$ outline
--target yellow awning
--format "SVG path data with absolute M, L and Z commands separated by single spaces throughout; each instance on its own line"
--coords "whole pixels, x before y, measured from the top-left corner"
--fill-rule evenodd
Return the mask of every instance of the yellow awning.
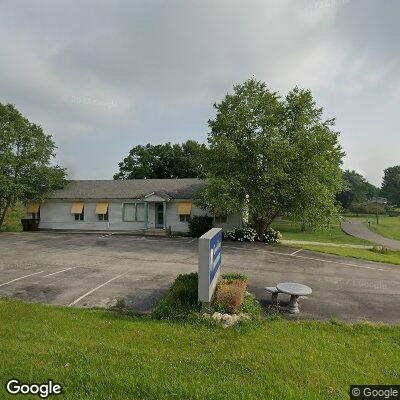
M 29 204 L 29 205 L 27 209 L 27 213 L 38 213 L 40 206 L 40 204 L 38 203 L 33 203 Z
M 82 214 L 84 206 L 84 203 L 82 202 L 77 202 L 73 203 L 71 211 L 72 214 Z
M 178 205 L 178 214 L 181 215 L 190 215 L 191 213 L 192 206 L 192 202 L 179 202 Z
M 96 206 L 95 214 L 107 214 L 108 210 L 108 203 L 97 203 Z

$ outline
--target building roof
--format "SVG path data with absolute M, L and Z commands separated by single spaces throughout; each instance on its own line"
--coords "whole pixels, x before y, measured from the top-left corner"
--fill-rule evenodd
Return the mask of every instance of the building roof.
M 205 187 L 205 180 L 191 179 L 143 179 L 121 180 L 72 180 L 62 189 L 53 192 L 48 198 L 51 199 L 137 199 L 153 193 L 163 197 L 174 199 L 193 199 L 196 194 Z
M 374 204 L 387 204 L 387 199 L 382 197 L 374 197 L 370 199 L 366 202 L 367 205 Z

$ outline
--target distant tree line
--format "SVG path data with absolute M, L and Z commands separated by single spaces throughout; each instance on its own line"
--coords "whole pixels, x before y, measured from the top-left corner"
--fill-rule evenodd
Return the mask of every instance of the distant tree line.
M 152 179 L 156 178 L 160 179 L 177 178 L 203 178 L 205 175 L 205 165 L 207 154 L 207 148 L 205 144 L 201 144 L 193 140 L 189 140 L 181 144 L 172 144 L 168 142 L 164 144 L 152 145 L 153 144 L 139 145 L 134 147 L 130 150 L 128 155 L 123 161 L 119 163 L 119 171 L 114 175 L 114 179 Z
M 375 198 L 379 196 L 386 198 L 391 206 L 400 207 L 400 166 L 385 168 L 383 180 L 381 187 L 379 188 L 370 183 L 360 174 L 353 170 L 345 170 L 343 173 L 343 178 L 346 189 L 337 195 L 337 199 L 343 208 L 349 210 L 363 205 L 367 201 Z

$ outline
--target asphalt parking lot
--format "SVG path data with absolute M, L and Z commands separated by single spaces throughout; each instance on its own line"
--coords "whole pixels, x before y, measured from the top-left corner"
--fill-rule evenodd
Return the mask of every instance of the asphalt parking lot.
M 34 233 L 0 233 L 0 296 L 74 307 L 106 307 L 115 304 L 117 298 L 124 298 L 127 304 L 140 311 L 150 311 L 166 293 L 169 286 L 178 274 L 197 270 L 197 240 L 189 238 L 163 238 L 98 234 L 75 234 L 38 232 Z M 238 271 L 249 275 L 249 290 L 255 294 L 266 311 L 271 297 L 262 288 L 284 281 L 292 281 L 306 284 L 312 287 L 313 293 L 309 298 L 300 300 L 303 318 L 328 319 L 335 316 L 351 322 L 363 319 L 393 323 L 400 322 L 400 266 L 377 263 L 326 255 L 279 246 L 224 242 L 222 264 L 223 271 Z M 280 295 L 282 306 L 289 299 L 286 295 Z

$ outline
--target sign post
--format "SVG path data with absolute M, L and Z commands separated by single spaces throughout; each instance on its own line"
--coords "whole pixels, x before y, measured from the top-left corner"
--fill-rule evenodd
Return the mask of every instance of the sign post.
M 221 249 L 222 243 L 222 228 L 213 228 L 199 238 L 198 247 L 199 252 L 198 257 L 199 261 L 198 268 L 198 300 L 202 302 L 203 310 L 207 310 L 209 308 L 213 293 L 214 293 L 220 272 L 221 259 L 222 253 Z

